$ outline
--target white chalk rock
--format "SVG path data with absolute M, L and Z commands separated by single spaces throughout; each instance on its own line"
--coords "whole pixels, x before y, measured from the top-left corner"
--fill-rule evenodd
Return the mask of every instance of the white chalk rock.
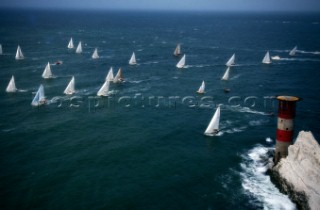
M 294 144 L 288 147 L 288 156 L 284 158 L 273 168 L 279 175 L 282 180 L 282 184 L 284 183 L 289 186 L 285 186 L 284 188 L 293 188 L 289 190 L 295 194 L 305 195 L 308 205 L 307 205 L 310 209 L 315 210 L 320 208 L 320 148 L 319 144 L 315 139 L 311 132 L 301 131 L 298 136 Z M 295 198 L 295 195 L 291 196 Z

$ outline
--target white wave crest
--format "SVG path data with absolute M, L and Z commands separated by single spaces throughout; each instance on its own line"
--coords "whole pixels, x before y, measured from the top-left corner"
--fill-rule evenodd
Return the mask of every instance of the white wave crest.
M 308 54 L 313 54 L 317 55 L 320 54 L 320 52 L 318 51 L 309 51 L 297 50 L 297 53 Z
M 16 91 L 21 92 L 28 92 L 28 90 L 24 89 L 19 89 Z
M 306 58 L 280 58 L 281 61 L 308 61 L 319 62 L 320 60 L 320 59 Z
M 263 209 L 274 209 L 291 210 L 296 209 L 295 204 L 289 199 L 287 195 L 282 194 L 272 183 L 269 176 L 265 174 L 270 166 L 271 158 L 268 152 L 273 149 L 259 145 L 249 151 L 247 155 L 242 155 L 243 161 L 240 165 L 241 166 L 241 170 L 240 174 L 241 178 L 242 186 L 245 192 L 248 196 L 256 198 L 263 205 Z
M 194 67 L 201 68 L 206 67 L 210 67 L 212 65 L 199 64 L 198 65 L 194 65 Z
M 234 80 L 240 77 L 242 75 L 239 74 L 237 75 L 236 75 L 230 78 L 230 80 Z
M 248 107 L 234 106 L 227 106 L 225 107 L 232 111 L 241 112 L 256 114 L 263 115 L 270 115 L 273 113 L 268 113 L 259 111 L 253 110 Z
M 239 127 L 235 127 L 228 129 L 224 130 L 225 133 L 229 133 L 229 134 L 242 132 L 248 127 L 246 126 L 243 126 Z
M 266 142 L 271 143 L 274 141 L 269 137 L 267 137 L 266 140 Z
M 134 80 L 132 81 L 127 81 L 130 83 L 138 84 L 147 80 Z
M 140 63 L 145 65 L 152 64 L 156 64 L 160 62 L 158 61 L 151 61 L 142 63 Z
M 182 67 L 186 69 L 189 68 L 194 67 L 194 65 L 186 65 Z

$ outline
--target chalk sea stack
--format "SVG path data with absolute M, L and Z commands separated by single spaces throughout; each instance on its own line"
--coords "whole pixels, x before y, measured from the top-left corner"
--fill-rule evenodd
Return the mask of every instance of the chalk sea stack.
M 282 158 L 271 170 L 271 174 L 274 180 L 280 188 L 283 191 L 288 194 L 291 199 L 297 204 L 299 209 L 309 209 L 314 210 L 319 209 L 320 205 L 320 148 L 319 144 L 312 134 L 311 132 L 301 131 L 298 136 L 294 144 L 289 146 L 288 151 L 288 155 L 286 158 Z

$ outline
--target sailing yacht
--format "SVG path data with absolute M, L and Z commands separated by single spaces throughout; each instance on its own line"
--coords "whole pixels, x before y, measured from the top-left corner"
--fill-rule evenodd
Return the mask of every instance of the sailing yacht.
M 115 77 L 114 78 L 113 82 L 116 83 L 120 83 L 124 81 L 124 79 L 122 74 L 122 70 L 120 67 Z
M 109 81 L 105 81 L 104 83 L 97 93 L 97 96 L 107 96 L 110 94 L 108 93 L 109 91 L 110 82 Z
M 230 68 L 231 67 L 228 67 L 223 76 L 221 79 L 221 80 L 225 80 L 225 81 L 229 80 Z
M 0 55 L 4 54 L 3 53 L 2 45 L 0 43 Z
M 67 47 L 70 49 L 73 49 L 74 47 L 73 41 L 72 37 L 71 37 Z
M 205 83 L 203 80 L 202 83 L 197 92 L 197 93 L 201 94 L 205 93 Z
M 279 55 L 274 55 L 276 56 L 272 56 L 271 59 L 274 60 L 280 60 L 281 59 Z
M 262 63 L 266 64 L 270 64 L 271 62 L 271 60 L 270 55 L 268 50 L 264 57 L 262 61 Z
M 105 80 L 110 82 L 114 80 L 113 68 L 111 66 L 110 69 L 107 75 Z
M 92 59 L 98 59 L 99 57 L 97 48 L 96 47 L 92 55 Z
M 18 45 L 16 54 L 15 59 L 18 60 L 24 59 L 24 56 L 21 49 L 19 45 Z
M 186 57 L 185 53 L 182 58 L 180 60 L 176 65 L 177 68 L 183 68 L 185 65 Z
M 50 63 L 48 61 L 48 63 L 45 68 L 43 72 L 42 76 L 44 79 L 48 79 L 53 78 L 53 75 L 51 71 Z
M 297 46 L 295 46 L 289 53 L 290 56 L 294 56 L 296 54 L 297 50 Z
M 234 53 L 228 61 L 227 60 L 226 66 L 230 66 L 229 67 L 235 64 L 235 55 Z
M 75 82 L 74 75 L 68 84 L 65 90 L 64 89 L 64 94 L 71 95 L 75 93 Z
M 134 51 L 129 61 L 129 65 L 136 65 L 137 64 L 136 59 Z
M 220 114 L 220 108 L 219 106 L 216 110 L 216 111 L 211 120 L 207 128 L 204 133 L 205 135 L 214 136 L 218 134 L 219 130 Z
M 181 46 L 182 45 L 178 44 L 175 49 L 173 55 L 176 56 L 180 56 L 181 54 Z
M 82 45 L 81 41 L 80 41 L 76 49 L 76 53 L 80 54 L 81 52 L 82 54 Z
M 6 89 L 6 92 L 11 93 L 18 91 L 17 90 L 15 83 L 15 81 L 14 76 L 12 76 Z
M 41 84 L 33 100 L 32 101 L 31 105 L 34 106 L 39 106 L 43 105 L 47 103 L 47 101 L 45 97 L 44 89 L 42 84 Z

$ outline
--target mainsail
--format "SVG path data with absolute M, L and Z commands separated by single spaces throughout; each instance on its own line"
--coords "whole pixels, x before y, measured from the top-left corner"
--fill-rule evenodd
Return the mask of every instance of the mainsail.
M 230 68 L 229 66 L 221 79 L 222 80 L 228 80 L 229 78 Z
M 114 79 L 113 69 L 111 66 L 110 69 L 107 75 L 105 80 L 110 82 L 111 81 L 115 80 Z
M 17 90 L 15 83 L 14 76 L 12 76 L 6 89 L 6 92 L 10 93 L 18 91 Z
M 235 55 L 234 53 L 228 61 L 227 60 L 226 66 L 231 66 L 235 64 Z
M 124 82 L 123 81 L 124 79 L 122 74 L 122 70 L 120 67 L 115 77 L 114 78 L 113 82 L 116 83 Z
M 97 93 L 97 96 L 108 96 L 110 82 L 109 81 L 105 81 L 103 85 L 99 90 Z
M 17 60 L 24 59 L 24 56 L 21 49 L 19 45 L 18 46 L 15 58 Z
M 41 84 L 31 104 L 33 106 L 39 106 L 45 104 L 46 102 L 44 91 L 43 85 Z
M 204 133 L 207 135 L 214 135 L 218 133 L 219 129 L 220 113 L 220 107 L 218 107 L 209 124 L 207 128 Z
M 182 58 L 180 60 L 176 65 L 177 68 L 183 68 L 185 66 L 185 62 L 186 58 L 185 59 L 186 55 L 184 54 Z
M 129 64 L 132 65 L 136 65 L 136 63 L 137 65 L 136 60 L 135 54 L 134 51 L 129 61 Z
M 77 53 L 79 54 L 82 53 L 82 45 L 81 41 L 80 41 L 77 47 L 76 52 Z
M 99 57 L 97 48 L 96 47 L 92 55 L 92 59 L 98 59 Z
M 205 92 L 205 83 L 203 80 L 202 83 L 197 92 L 197 93 L 202 94 Z
M 290 56 L 294 56 L 295 55 L 297 50 L 297 46 L 295 46 L 289 53 Z
M 73 49 L 74 47 L 73 41 L 72 37 L 71 37 L 67 47 L 70 49 Z
M 75 81 L 74 76 L 73 76 L 68 85 L 64 91 L 64 94 L 71 95 L 75 93 Z
M 173 56 L 177 56 L 181 55 L 181 46 L 182 45 L 178 44 L 175 49 L 173 54 L 175 55 Z
M 53 75 L 51 71 L 50 63 L 48 61 L 48 63 L 45 68 L 43 72 L 42 77 L 45 79 L 53 78 Z
M 264 57 L 262 61 L 262 63 L 266 64 L 270 64 L 271 62 L 271 60 L 270 55 L 268 50 Z

